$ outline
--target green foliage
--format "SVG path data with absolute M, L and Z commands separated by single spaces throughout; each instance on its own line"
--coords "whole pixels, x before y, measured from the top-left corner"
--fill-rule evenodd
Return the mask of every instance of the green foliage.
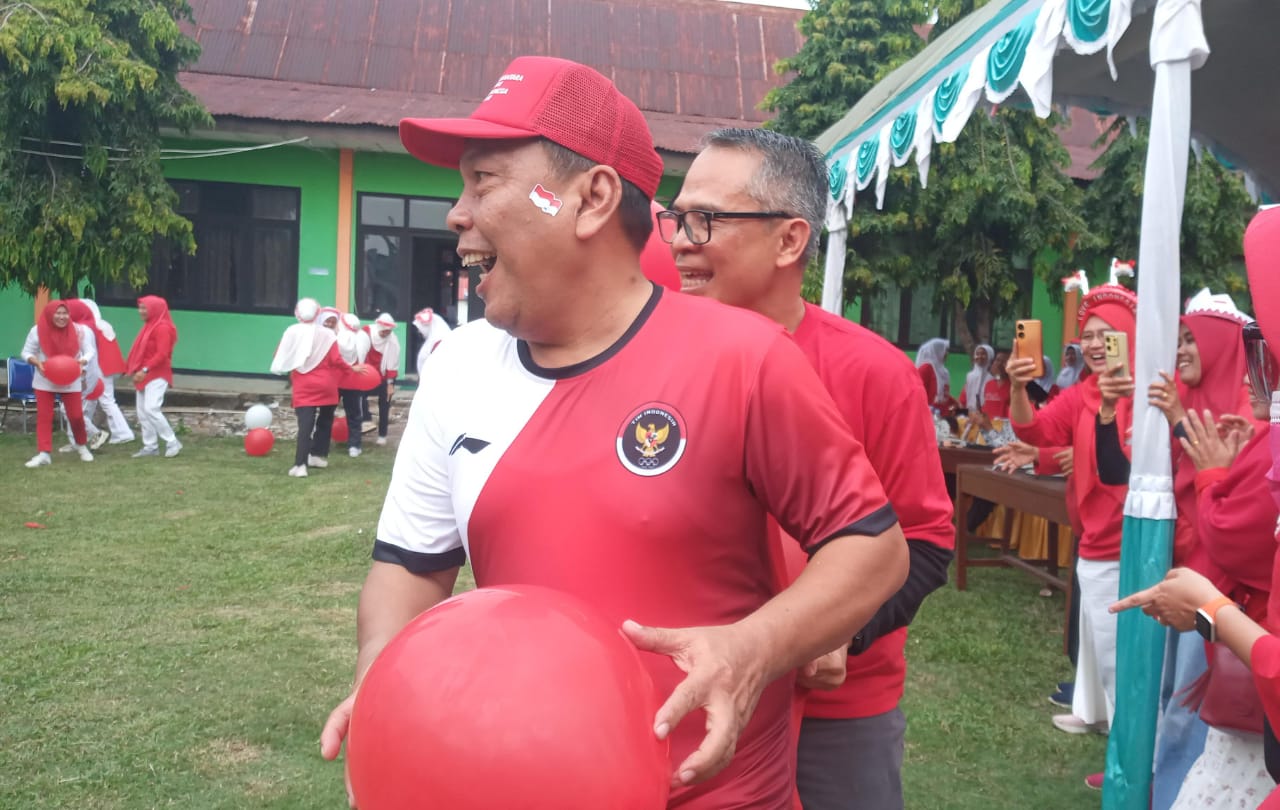
M 924 3 L 899 0 L 817 0 L 812 11 L 800 19 L 799 28 L 806 41 L 796 56 L 780 60 L 774 67 L 780 75 L 795 72 L 792 82 L 767 92 L 760 107 L 777 115 L 767 126 L 800 137 L 813 138 L 843 116 L 848 108 L 890 72 L 920 50 L 925 44 L 913 27 L 927 19 L 928 9 Z
M 1181 285 L 1184 298 L 1207 286 L 1213 291 L 1230 293 L 1241 308 L 1249 308 L 1248 286 L 1242 259 L 1243 231 L 1255 209 L 1241 178 L 1205 151 L 1200 159 L 1189 155 L 1186 193 L 1181 235 Z M 1125 119 L 1117 119 L 1096 145 L 1110 144 L 1093 166 L 1103 173 L 1088 187 L 1084 210 L 1097 244 L 1091 264 L 1104 265 L 1114 256 L 1124 259 L 1137 259 L 1149 122 L 1139 120 L 1134 134 Z
M 194 251 L 190 222 L 172 210 L 177 198 L 165 180 L 160 163 L 160 127 L 173 127 L 184 132 L 213 122 L 198 101 L 177 83 L 177 71 L 197 58 L 199 46 L 180 31 L 177 20 L 191 18 L 186 0 L 37 0 L 7 4 L 0 0 L 0 288 L 16 284 L 32 295 L 42 286 L 59 293 L 74 293 L 85 279 L 100 283 L 124 279 L 139 287 L 145 282 L 153 240 L 162 235 Z
M 851 220 L 845 278 L 846 297 L 867 296 L 887 287 L 921 288 L 934 294 L 939 309 L 954 311 L 961 343 L 987 339 L 995 316 L 1017 311 L 1027 290 L 1027 269 L 1046 279 L 1059 279 L 1070 266 L 1071 248 L 1081 237 L 1088 244 L 1086 223 L 1080 214 L 1081 192 L 1065 173 L 1070 158 L 1053 128 L 1058 120 L 1042 121 L 1029 112 L 1004 107 L 992 114 L 985 105 L 976 110 L 956 145 L 934 145 L 928 191 L 920 189 L 914 162 L 892 171 L 883 210 L 875 210 L 873 189 L 860 192 Z M 777 114 L 769 126 L 810 139 L 838 120 L 863 94 L 925 46 L 919 29 L 935 6 L 939 17 L 934 34 L 983 3 L 970 0 L 949 0 L 940 4 L 822 0 L 799 24 L 808 40 L 796 56 L 778 63 L 779 72 L 795 72 L 792 82 L 767 94 L 763 106 Z M 976 336 L 969 336 L 963 313 L 976 313 Z

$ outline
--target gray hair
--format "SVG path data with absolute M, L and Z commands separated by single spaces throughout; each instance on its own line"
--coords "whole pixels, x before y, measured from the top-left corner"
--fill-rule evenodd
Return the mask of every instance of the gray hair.
M 810 239 L 800 261 L 805 264 L 817 252 L 825 219 L 828 190 L 828 174 L 824 156 L 812 142 L 766 129 L 724 128 L 712 131 L 701 140 L 700 149 L 715 148 L 735 149 L 760 154 L 763 162 L 747 185 L 748 194 L 766 209 L 783 211 L 807 221 L 810 227 Z

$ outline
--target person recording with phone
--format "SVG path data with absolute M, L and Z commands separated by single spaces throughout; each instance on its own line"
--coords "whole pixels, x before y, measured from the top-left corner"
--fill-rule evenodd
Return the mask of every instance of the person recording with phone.
M 1091 375 L 1037 411 L 1026 393 L 1029 382 L 1044 374 L 1042 354 L 1016 358 L 1007 365 L 1011 382 L 1010 417 L 1017 437 L 1035 447 L 1073 447 L 1073 481 L 1067 492 L 1081 521 L 1076 576 L 1081 586 L 1081 637 L 1071 714 L 1054 716 L 1054 726 L 1071 734 L 1109 729 L 1115 707 L 1116 620 L 1106 608 L 1118 598 L 1120 545 L 1124 502 L 1127 492 L 1127 462 L 1124 445 L 1120 445 L 1119 459 L 1099 451 L 1100 446 L 1111 447 L 1108 436 L 1124 436 L 1132 423 L 1134 382 L 1129 372 L 1132 362 L 1128 349 L 1136 328 L 1136 295 L 1116 283 L 1097 287 L 1082 299 L 1079 313 L 1081 350 Z M 1085 781 L 1091 787 L 1101 787 L 1102 774 L 1091 774 Z M 1108 357 L 1108 341 L 1113 351 Z

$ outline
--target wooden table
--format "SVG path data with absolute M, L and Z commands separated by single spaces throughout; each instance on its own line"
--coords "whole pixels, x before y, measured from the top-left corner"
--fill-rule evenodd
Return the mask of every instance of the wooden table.
M 1009 527 L 1012 511 L 1041 516 L 1052 524 L 1070 526 L 1066 503 L 1066 483 L 1064 478 L 1032 475 L 1020 472 L 1011 474 L 992 470 L 989 465 L 961 464 L 956 466 L 956 586 L 961 591 L 967 587 L 967 567 L 1016 567 L 1029 573 L 1053 587 L 1069 592 L 1069 581 L 1059 576 L 1058 559 L 1058 533 L 1055 525 L 1051 525 L 1048 534 L 1049 550 L 1048 559 L 1042 562 L 1026 560 L 1011 552 L 1009 545 Z M 967 531 L 966 518 L 973 498 L 980 498 L 1006 507 L 1007 515 L 1004 536 L 997 538 L 977 535 Z M 972 559 L 968 557 L 968 545 L 973 542 L 998 543 L 1000 552 L 996 557 Z
M 938 449 L 942 462 L 944 475 L 954 475 L 958 466 L 962 464 L 991 465 L 994 460 L 993 448 L 954 447 L 949 447 L 940 445 Z

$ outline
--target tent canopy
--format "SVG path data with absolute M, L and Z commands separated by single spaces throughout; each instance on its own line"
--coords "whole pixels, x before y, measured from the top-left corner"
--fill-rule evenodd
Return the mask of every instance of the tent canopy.
M 1280 129 L 1280 104 L 1273 103 L 1280 86 L 1280 61 L 1275 58 L 1274 41 L 1280 29 L 1280 3 L 1251 0 L 1213 0 L 1206 4 L 1202 25 L 1213 56 L 1192 75 L 1192 135 L 1229 163 L 1248 172 L 1258 187 L 1273 196 L 1280 190 L 1280 151 L 1272 140 Z M 831 162 L 847 156 L 850 176 L 854 177 L 859 148 L 893 123 L 902 112 L 914 110 L 951 75 L 973 64 L 988 48 L 1050 6 L 1066 6 L 1068 32 L 1074 19 L 1088 21 L 1090 12 L 1100 7 L 1106 25 L 1107 4 L 1091 0 L 993 0 L 941 34 L 914 58 L 889 75 L 816 140 Z M 1099 113 L 1147 116 L 1151 108 L 1154 78 L 1149 51 L 1155 4 L 1152 0 L 1135 0 L 1128 29 L 1121 31 L 1112 53 L 1117 76 L 1113 81 L 1106 48 L 1090 55 L 1082 55 L 1064 41 L 1054 55 L 1049 93 L 1055 103 L 1083 107 Z M 1027 103 L 1027 93 L 1020 88 L 1011 103 Z

